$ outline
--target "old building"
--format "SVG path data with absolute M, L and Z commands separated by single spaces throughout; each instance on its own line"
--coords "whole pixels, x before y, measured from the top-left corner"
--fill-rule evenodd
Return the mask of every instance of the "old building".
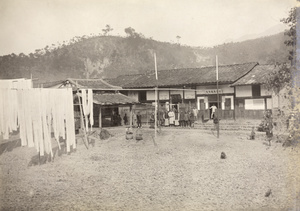
M 265 110 L 269 109 L 270 111 L 274 108 L 278 108 L 278 100 L 276 96 L 273 92 L 268 90 L 265 85 L 264 85 L 271 72 L 278 70 L 278 66 L 276 67 L 273 65 L 257 65 L 247 74 L 232 84 L 231 87 L 234 87 L 235 91 L 235 113 L 236 117 L 243 118 L 261 118 L 263 115 Z
M 141 102 L 151 104 L 155 101 L 154 87 L 158 86 L 158 98 L 161 109 L 190 109 L 194 107 L 198 109 L 198 118 L 202 116 L 209 119 L 211 110 L 209 108 L 213 105 L 217 105 L 220 118 L 226 119 L 247 118 L 261 118 L 264 110 L 270 107 L 271 96 L 263 86 L 264 80 L 261 76 L 265 75 L 275 68 L 271 65 L 260 65 L 257 63 L 243 63 L 245 64 L 223 65 L 219 66 L 219 86 L 217 91 L 216 71 L 216 66 L 197 68 L 189 68 L 158 71 L 158 80 L 155 79 L 155 73 L 146 74 L 127 75 L 105 80 L 111 84 L 121 86 L 125 91 L 123 93 Z M 253 75 L 258 79 L 253 82 Z M 219 96 L 219 105 L 218 103 L 217 92 Z
M 120 86 L 116 86 L 112 85 L 101 79 L 80 79 L 68 78 L 68 79 L 52 82 L 41 84 L 38 86 L 45 88 L 73 88 L 75 107 L 74 105 L 75 114 L 75 118 L 80 118 L 79 109 L 78 98 L 76 98 L 76 94 L 78 90 L 83 89 L 93 89 L 93 99 L 94 105 L 93 109 L 94 119 L 94 126 L 116 126 L 123 123 L 123 118 L 125 114 L 129 117 L 131 108 L 133 104 L 138 104 L 138 101 L 131 98 L 119 92 L 122 88 Z

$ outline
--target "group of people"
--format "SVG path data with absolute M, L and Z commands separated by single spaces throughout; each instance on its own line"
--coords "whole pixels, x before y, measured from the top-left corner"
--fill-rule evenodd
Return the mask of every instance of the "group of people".
M 194 123 L 197 118 L 197 113 L 199 112 L 195 109 L 189 110 L 180 110 L 178 113 L 177 109 L 174 108 L 169 111 L 163 111 L 159 112 L 157 117 L 158 123 L 158 125 L 163 126 L 168 126 L 173 127 L 171 126 L 190 127 L 194 127 Z M 154 113 L 152 113 L 150 120 L 150 126 L 154 125 Z
M 142 117 L 139 111 L 136 115 L 135 112 L 133 112 L 132 119 L 132 125 L 135 126 L 135 125 L 139 128 L 143 127 L 142 126 Z M 123 118 L 124 122 L 124 125 L 128 125 L 129 124 L 128 120 L 129 122 L 127 114 L 125 113 Z
M 120 126 L 122 125 L 121 121 L 122 123 L 122 119 L 120 115 L 120 114 L 115 113 L 113 112 L 111 116 L 111 126 Z
M 173 127 L 171 126 L 188 127 L 194 127 L 194 123 L 197 118 L 198 109 L 193 109 L 176 111 L 178 110 L 174 108 L 170 110 L 160 111 L 159 111 L 157 115 L 157 125 L 162 126 L 168 126 Z M 133 112 L 132 115 L 132 126 L 134 126 L 138 128 L 142 128 L 142 116 L 140 112 Z M 121 125 L 122 118 L 118 115 L 114 115 L 112 118 L 113 125 L 116 126 Z M 150 116 L 149 122 L 150 124 L 150 128 L 154 128 L 155 120 L 155 115 L 153 111 Z M 129 116 L 125 113 L 123 117 L 124 126 L 125 125 L 129 125 L 130 118 L 130 114 Z

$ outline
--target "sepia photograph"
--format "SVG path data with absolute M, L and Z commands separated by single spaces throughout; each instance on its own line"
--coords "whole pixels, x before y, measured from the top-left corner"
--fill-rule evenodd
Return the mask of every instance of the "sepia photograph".
M 300 41 L 300 0 L 66 0 L 0 0 L 0 211 L 183 211 L 251 211 L 300 211 L 300 62 L 299 57 Z

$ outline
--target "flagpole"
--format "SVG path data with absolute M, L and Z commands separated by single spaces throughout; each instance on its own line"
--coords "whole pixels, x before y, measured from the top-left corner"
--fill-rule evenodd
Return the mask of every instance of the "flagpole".
M 218 73 L 218 57 L 216 54 L 216 75 L 217 91 L 217 126 L 216 124 L 217 128 L 217 138 L 219 138 L 219 86 L 218 82 L 219 78 Z
M 155 85 L 156 83 L 155 90 L 155 115 L 154 113 L 155 117 L 155 141 L 157 137 L 157 79 L 158 81 L 157 69 L 156 54 L 155 52 L 154 54 L 155 70 L 155 75 L 156 81 Z

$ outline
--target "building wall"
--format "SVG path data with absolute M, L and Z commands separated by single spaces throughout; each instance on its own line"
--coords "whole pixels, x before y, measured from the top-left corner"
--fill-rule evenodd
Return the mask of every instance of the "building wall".
M 182 99 L 183 97 L 183 90 L 170 90 L 170 93 L 171 95 L 176 94 L 180 94 Z M 181 87 L 181 89 L 182 89 L 182 88 Z
M 265 99 L 263 98 L 259 98 L 261 99 L 245 99 L 245 110 L 264 110 L 265 108 Z
M 138 101 L 139 100 L 138 97 L 138 91 L 128 91 L 128 96 L 132 98 L 133 99 Z
M 162 90 L 160 91 L 159 92 L 159 100 L 169 100 L 170 96 L 169 95 L 169 90 Z
M 155 101 L 155 91 L 147 91 L 146 94 L 146 100 L 149 101 Z
M 250 118 L 259 119 L 263 118 L 264 113 L 266 109 L 272 109 L 273 107 L 273 101 L 271 96 L 271 92 L 267 90 L 267 88 L 263 85 L 260 86 L 260 96 L 253 96 L 252 89 L 252 85 L 246 85 L 244 86 L 236 86 L 235 101 L 236 101 L 235 106 L 236 106 L 235 113 L 235 117 L 238 118 Z
M 195 88 L 194 90 L 190 90 L 184 91 L 184 99 L 195 99 L 196 95 L 196 93 Z M 186 87 L 186 89 L 192 89 L 192 87 Z
M 236 97 L 252 97 L 252 86 L 250 85 L 246 85 L 248 86 L 236 86 Z
M 219 110 L 222 118 L 262 118 L 264 113 L 265 109 L 272 109 L 276 104 L 280 103 L 280 100 L 270 97 L 272 96 L 265 86 L 261 86 L 261 95 L 253 97 L 252 92 L 252 86 L 250 85 L 243 86 L 231 87 L 228 85 L 219 85 Z M 158 95 L 160 100 L 165 103 L 170 103 L 170 95 L 175 94 L 180 94 L 183 100 L 183 102 L 189 108 L 189 101 L 194 106 L 201 112 L 209 112 L 209 108 L 212 103 L 216 103 L 217 99 L 216 96 L 216 85 L 208 85 L 206 86 L 197 86 L 195 91 L 191 90 L 183 91 L 184 90 L 172 90 L 172 88 L 169 90 L 160 90 Z M 155 101 L 155 92 L 151 90 L 146 91 L 146 100 L 150 103 Z M 137 100 L 138 100 L 138 91 L 129 91 L 127 96 L 130 96 Z M 201 111 L 200 110 L 200 100 L 204 103 Z M 187 89 L 194 89 L 191 87 L 184 87 Z M 178 87 L 180 89 L 183 87 Z
M 261 85 L 261 96 L 271 96 L 272 94 L 272 92 L 267 89 L 264 85 Z
M 210 94 L 207 92 L 214 91 L 216 90 L 216 85 L 209 85 L 207 86 L 197 86 L 196 89 L 197 89 L 196 94 L 199 95 L 203 95 Z M 230 85 L 219 85 L 219 93 L 222 94 L 233 94 L 234 92 L 234 88 L 229 86 Z

